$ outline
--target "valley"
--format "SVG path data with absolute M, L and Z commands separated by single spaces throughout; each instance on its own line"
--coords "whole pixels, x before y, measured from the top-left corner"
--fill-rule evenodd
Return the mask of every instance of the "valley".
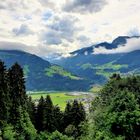
M 2 112 L 0 115 L 0 121 L 1 125 L 0 138 L 4 136 L 4 140 L 18 139 L 41 140 L 46 140 L 46 138 L 52 140 L 56 139 L 59 140 L 101 140 L 105 139 L 120 140 L 126 140 L 124 139 L 132 140 L 130 134 L 136 140 L 140 138 L 139 134 L 140 122 L 140 111 L 139 107 L 140 99 L 140 60 L 139 62 L 140 54 L 140 50 L 137 50 L 125 53 L 107 54 L 94 54 L 94 49 L 102 46 L 109 50 L 111 50 L 122 44 L 124 48 L 126 43 L 130 37 L 119 37 L 111 43 L 102 43 L 72 52 L 70 57 L 58 59 L 57 61 L 52 60 L 48 61 L 36 55 L 21 51 L 13 50 L 0 50 L 0 74 L 1 83 L 0 84 L 0 98 L 1 102 L 0 109 Z M 9 139 L 7 139 L 9 133 L 11 134 Z
M 0 140 L 140 140 L 140 15 L 140 0 L 0 0 Z
M 52 91 L 48 92 L 50 91 L 33 92 L 29 91 L 28 93 L 27 91 L 28 96 L 31 96 L 33 100 L 37 105 L 38 103 L 38 102 L 41 96 L 45 97 L 44 98 L 48 95 L 50 96 L 54 105 L 56 106 L 58 105 L 62 111 L 63 110 L 64 110 L 66 106 L 66 105 L 69 101 L 70 103 L 74 101 L 75 100 L 76 100 L 83 103 L 86 109 L 87 110 L 90 105 L 91 100 L 93 100 L 97 95 L 97 94 L 90 92 L 80 92 L 74 91 L 76 92 L 72 91 L 74 92 L 57 92 L 59 91 L 55 92 Z
M 80 77 L 87 80 L 89 83 L 91 87 L 92 83 L 93 85 L 97 84 L 104 85 L 111 76 L 114 73 L 118 73 L 123 76 L 125 76 L 139 74 L 140 70 L 140 60 L 139 62 L 140 54 L 140 50 L 130 51 L 122 53 L 123 52 L 113 53 L 104 53 L 100 52 L 96 53 L 96 50 L 100 48 L 104 49 L 109 52 L 110 52 L 121 46 L 125 49 L 127 42 L 128 42 L 134 39 L 139 39 L 139 36 L 127 37 L 129 36 L 119 36 L 110 43 L 108 42 L 103 42 L 95 44 L 89 47 L 87 47 L 71 52 L 71 56 L 66 58 L 62 58 L 57 60 L 52 60 L 52 62 L 61 66 L 65 68 Z
M 114 73 L 118 73 L 122 76 L 126 76 L 135 74 L 139 75 L 140 71 L 140 60 L 139 62 L 140 54 L 140 50 L 137 50 L 125 53 L 102 54 L 94 54 L 94 49 L 98 49 L 100 47 L 104 47 L 109 51 L 121 45 L 124 47 L 128 40 L 140 38 L 133 36 L 135 37 L 120 36 L 112 41 L 111 43 L 104 42 L 80 49 L 70 53 L 70 57 L 62 57 L 58 59 L 51 57 L 49 61 L 36 55 L 29 53 L 21 51 L 15 50 L 0 50 L 0 59 L 5 62 L 5 63 L 8 68 L 16 62 L 20 64 L 23 69 L 26 83 L 26 87 L 27 91 L 53 91 L 51 90 L 58 91 L 86 91 L 90 90 L 93 86 L 98 85 L 104 85 L 107 81 L 112 75 Z

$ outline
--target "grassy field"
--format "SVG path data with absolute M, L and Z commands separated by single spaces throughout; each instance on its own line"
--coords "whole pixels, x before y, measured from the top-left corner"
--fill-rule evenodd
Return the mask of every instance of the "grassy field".
M 99 93 L 102 88 L 102 86 L 98 85 L 96 85 L 92 87 L 89 91 L 89 92 L 93 93 L 97 93 L 95 94 Z
M 128 68 L 128 65 L 124 64 L 122 65 L 114 63 L 116 62 L 114 61 L 101 65 L 96 65 L 95 63 L 95 65 L 88 63 L 81 65 L 81 67 L 83 70 L 90 69 L 96 70 L 96 75 L 100 75 L 106 77 L 107 79 L 114 73 L 120 73 L 120 69 L 124 68 Z M 112 71 L 105 71 L 109 69 Z
M 71 79 L 77 80 L 80 78 L 67 71 L 62 68 L 62 67 L 54 65 L 55 66 L 52 66 L 48 68 L 45 69 L 45 74 L 50 77 L 53 77 L 54 74 L 58 74 L 64 77 L 69 77 Z
M 28 94 L 32 97 L 33 100 L 38 100 L 41 96 L 46 97 L 46 95 L 50 95 L 50 96 L 52 100 L 54 105 L 58 105 L 63 111 L 65 109 L 66 103 L 68 100 L 73 100 L 77 98 L 81 98 L 85 96 L 86 95 L 73 96 L 75 95 L 67 95 L 67 92 L 53 92 L 49 93 L 45 92 L 34 92 L 36 93 L 32 93 Z

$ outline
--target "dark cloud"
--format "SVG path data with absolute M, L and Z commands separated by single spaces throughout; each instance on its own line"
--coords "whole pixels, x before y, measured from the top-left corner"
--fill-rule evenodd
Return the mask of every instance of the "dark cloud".
M 60 36 L 58 33 L 53 31 L 54 30 L 49 30 L 48 32 L 44 32 L 41 36 L 41 40 L 42 40 L 44 44 L 53 45 L 58 45 L 62 43 Z
M 76 24 L 77 19 L 74 19 L 76 18 L 69 16 L 65 16 L 67 17 L 57 18 L 59 17 L 54 18 L 53 22 L 51 24 L 47 25 L 47 29 L 48 28 L 50 29 L 46 31 L 41 38 L 44 40 L 42 41 L 50 45 L 57 45 L 62 43 L 64 39 L 65 40 L 71 42 L 73 42 L 75 38 L 75 33 L 81 28 L 76 27 L 75 22 Z
M 94 12 L 98 12 L 102 10 L 103 7 L 107 4 L 106 0 L 69 0 L 68 3 L 67 1 L 63 7 L 63 10 L 69 12 L 85 13 L 89 12 L 90 13 Z
M 78 29 L 75 25 L 75 24 L 77 20 L 77 19 L 74 18 L 70 16 L 66 17 L 62 17 L 62 19 L 57 20 L 57 18 L 53 24 L 49 26 L 51 29 L 57 32 L 59 32 L 60 36 L 64 39 L 69 40 L 67 41 L 72 41 L 73 39 L 73 37 L 75 33 Z
M 32 32 L 30 29 L 27 25 L 23 24 L 18 28 L 15 28 L 11 31 L 17 36 L 21 36 L 33 34 L 33 30 Z

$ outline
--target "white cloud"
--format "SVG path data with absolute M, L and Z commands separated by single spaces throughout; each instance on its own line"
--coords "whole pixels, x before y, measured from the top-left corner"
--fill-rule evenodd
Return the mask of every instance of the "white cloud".
M 133 27 L 135 28 L 130 29 L 127 34 L 130 36 L 140 36 L 140 32 L 138 27 Z
M 104 41 L 110 41 L 120 35 L 132 35 L 139 34 L 140 28 L 140 7 L 139 0 L 122 0 L 124 1 L 116 0 L 108 0 L 106 5 L 102 4 L 103 0 L 90 0 L 86 1 L 82 0 L 79 1 L 83 5 L 82 8 L 72 9 L 73 12 L 70 11 L 68 12 L 62 10 L 64 5 L 66 4 L 67 0 L 6 0 L 1 0 L 0 5 L 0 15 L 1 19 L 0 26 L 0 42 L 15 42 L 19 44 L 23 44 L 28 47 L 24 49 L 32 53 L 38 54 L 43 57 L 51 53 L 67 54 L 70 52 L 83 47 L 87 47 L 89 44 Z M 70 0 L 74 3 L 78 3 L 78 1 L 74 0 Z M 92 4 L 88 6 L 88 2 L 92 2 Z M 12 45 L 13 49 L 18 47 Z M 98 10 L 96 13 L 96 8 L 100 8 Z M 19 46 L 18 49 L 24 48 Z M 95 7 L 92 9 L 93 3 Z M 83 10 L 86 10 L 83 15 Z M 87 10 L 85 6 L 85 5 L 87 5 Z M 80 5 L 75 4 L 79 7 Z M 4 47 L 7 48 L 6 44 Z M 24 25 L 23 27 L 20 25 Z
M 106 49 L 106 48 L 102 46 L 98 48 L 94 48 L 93 53 L 94 54 L 111 54 L 122 53 L 126 53 L 137 50 L 140 50 L 140 36 L 139 38 L 135 38 L 127 39 L 127 43 L 124 45 L 119 45 L 117 48 L 113 49 Z

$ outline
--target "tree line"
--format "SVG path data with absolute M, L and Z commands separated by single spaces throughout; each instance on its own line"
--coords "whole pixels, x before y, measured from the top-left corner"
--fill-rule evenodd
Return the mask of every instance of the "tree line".
M 84 109 L 83 104 L 75 100 L 71 103 L 68 102 L 64 111 L 61 111 L 59 107 L 54 105 L 50 97 L 51 96 L 41 97 L 36 105 L 31 97 L 27 96 L 25 88 L 25 81 L 23 71 L 21 67 L 16 63 L 10 68 L 6 70 L 4 63 L 0 61 L 0 138 L 4 140 L 140 140 L 140 134 L 139 132 L 140 128 L 140 76 L 135 76 L 121 77 L 120 74 L 113 74 L 110 79 L 103 87 L 96 98 L 91 102 L 91 107 L 87 115 Z
M 7 140 L 12 140 L 16 139 L 21 140 L 38 140 L 38 139 L 42 140 L 51 139 L 65 140 L 72 139 L 78 137 L 82 133 L 80 130 L 81 126 L 79 125 L 86 120 L 86 115 L 83 104 L 78 102 L 77 100 L 74 100 L 73 103 L 67 103 L 64 111 L 61 111 L 59 107 L 54 105 L 49 95 L 46 96 L 46 98 L 42 97 L 39 100 L 37 104 L 35 104 L 35 103 L 30 96 L 27 96 L 26 92 L 24 74 L 23 70 L 20 65 L 16 63 L 8 69 L 5 68 L 4 62 L 0 61 L 0 135 L 2 139 Z
M 133 75 L 126 77 L 121 77 L 120 74 L 113 74 L 110 78 L 110 80 L 104 85 L 97 98 L 94 99 L 92 103 L 90 110 L 90 115 L 89 120 L 85 125 L 85 133 L 86 134 L 82 135 L 81 140 L 140 140 L 140 87 L 140 76 L 138 75 Z

